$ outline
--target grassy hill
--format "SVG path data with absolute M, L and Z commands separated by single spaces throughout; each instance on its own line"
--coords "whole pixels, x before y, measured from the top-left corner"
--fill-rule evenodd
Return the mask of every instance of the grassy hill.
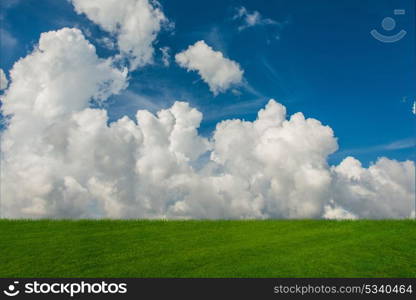
M 89 221 L 16 221 L 0 220 L 0 277 L 416 277 L 416 222 L 411 220 L 397 221 L 334 221 L 314 220 L 282 221 L 278 220 L 260 221 Z

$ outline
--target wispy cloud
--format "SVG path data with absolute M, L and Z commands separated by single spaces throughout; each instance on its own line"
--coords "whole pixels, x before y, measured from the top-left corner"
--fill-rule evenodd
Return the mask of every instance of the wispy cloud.
M 231 104 L 226 104 L 222 106 L 220 110 L 211 109 L 204 111 L 204 121 L 210 121 L 222 119 L 226 117 L 230 118 L 230 117 L 242 115 L 243 114 L 256 112 L 268 102 L 268 98 L 262 97 L 260 98 L 251 99 Z
M 407 139 L 403 139 L 384 144 L 377 145 L 368 147 L 364 147 L 348 149 L 343 150 L 335 153 L 334 156 L 337 157 L 342 157 L 352 155 L 357 155 L 361 154 L 374 153 L 382 151 L 392 151 L 396 150 L 407 149 L 416 147 L 416 138 L 405 138 Z
M 0 37 L 2 48 L 9 49 L 11 50 L 12 49 L 17 45 L 17 39 L 11 35 L 8 31 L 3 28 L 0 28 Z
M 165 46 L 158 49 L 161 51 L 162 55 L 162 62 L 165 67 L 169 67 L 170 65 L 170 47 Z
M 274 20 L 269 18 L 265 18 L 257 11 L 251 11 L 253 12 L 248 11 L 245 7 L 244 7 L 237 8 L 236 14 L 233 17 L 234 20 L 242 20 L 243 24 L 238 27 L 238 30 L 241 31 L 247 28 L 255 26 L 274 25 L 279 25 L 280 23 Z
M 416 139 L 414 138 L 406 138 L 408 139 L 404 139 L 393 142 L 388 144 L 382 145 L 381 144 L 381 149 L 384 150 L 393 150 L 406 149 L 411 148 L 416 146 Z

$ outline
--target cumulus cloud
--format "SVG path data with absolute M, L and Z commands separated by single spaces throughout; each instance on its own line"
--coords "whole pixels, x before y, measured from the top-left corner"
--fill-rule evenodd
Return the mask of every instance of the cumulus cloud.
M 79 30 L 67 28 L 42 34 L 38 45 L 32 53 L 18 61 L 10 72 L 11 84 L 5 93 L 2 105 L 2 114 L 10 116 L 6 130 L 2 132 L 1 183 L 2 217 L 13 218 L 294 218 L 404 218 L 414 214 L 414 163 L 409 161 L 401 162 L 382 158 L 368 168 L 362 167 L 359 161 L 350 157 L 337 166 L 329 166 L 326 158 L 338 148 L 337 141 L 331 128 L 298 112 L 288 117 L 285 106 L 271 99 L 258 113 L 257 119 L 251 122 L 237 119 L 220 121 L 209 139 L 198 134 L 198 129 L 203 117 L 202 113 L 185 102 L 176 102 L 170 107 L 153 114 L 146 110 L 137 111 L 135 121 L 126 116 L 108 125 L 107 110 L 89 108 L 91 99 L 102 101 L 126 88 L 127 72 L 114 66 L 112 59 L 102 59 L 97 56 L 94 46 L 87 41 Z
M 47 205 L 41 195 L 47 191 L 53 193 L 74 182 L 69 179 L 65 181 L 66 176 L 61 177 L 60 173 L 69 171 L 55 169 L 62 167 L 57 161 L 76 158 L 67 156 L 64 151 L 68 150 L 71 130 L 71 125 L 76 126 L 79 119 L 75 113 L 88 108 L 90 100 L 103 101 L 111 95 L 117 93 L 126 87 L 127 71 L 114 68 L 111 59 L 104 60 L 97 57 L 94 46 L 87 41 L 79 30 L 67 28 L 42 34 L 38 45 L 32 53 L 15 63 L 10 73 L 11 83 L 2 100 L 2 113 L 11 117 L 6 131 L 2 133 L 2 179 L 1 200 L 11 205 L 11 212 L 15 206 L 23 215 L 27 212 L 33 215 L 40 214 L 44 211 L 42 207 Z M 82 129 L 86 132 L 94 129 L 94 119 L 90 124 Z M 24 183 L 26 187 L 19 191 L 19 184 Z M 59 201 L 64 198 L 54 199 L 50 201 Z M 73 215 L 68 211 L 68 217 Z M 26 205 L 19 201 L 30 204 Z
M 245 7 L 241 7 L 236 10 L 236 14 L 233 17 L 234 20 L 241 20 L 243 24 L 238 27 L 238 30 L 241 31 L 247 28 L 262 25 L 277 25 L 281 24 L 274 20 L 269 18 L 265 18 L 257 11 L 251 11 L 253 12 L 248 11 Z
M 36 116 L 43 119 L 58 118 L 62 114 L 68 111 L 75 111 L 88 106 L 88 102 L 93 98 L 98 101 L 102 101 L 123 89 L 127 86 L 127 70 L 120 70 L 112 67 L 113 59 L 104 60 L 97 57 L 94 46 L 86 40 L 80 30 L 65 28 L 58 31 L 52 31 L 41 35 L 38 46 L 30 55 L 18 61 L 10 72 L 11 84 L 6 94 L 3 110 L 6 114 L 16 115 L 14 118 Z
M 8 81 L 5 73 L 3 70 L 3 69 L 0 68 L 0 90 L 2 90 L 6 89 L 8 85 Z
M 244 71 L 243 71 L 238 63 L 225 57 L 220 51 L 215 51 L 203 41 L 198 41 L 193 45 L 189 46 L 188 49 L 175 55 L 175 59 L 178 64 L 189 71 L 197 71 L 203 80 L 208 84 L 211 91 L 215 95 L 225 91 L 233 85 L 241 83 L 242 81 Z
M 331 168 L 334 179 L 334 184 L 332 190 L 332 197 L 336 203 L 351 212 L 357 212 L 358 216 L 365 218 L 402 218 L 409 217 L 410 213 L 415 210 L 415 169 L 414 162 L 410 161 L 400 162 L 382 157 L 368 168 L 363 168 L 360 162 L 356 159 L 352 157 L 347 157 L 337 166 Z
M 127 58 L 130 62 L 130 69 L 134 70 L 138 67 L 153 62 L 154 49 L 153 45 L 159 32 L 163 26 L 170 26 L 170 24 L 160 7 L 158 1 L 138 0 L 125 0 L 121 1 L 115 0 L 71 0 L 77 13 L 83 13 L 92 21 L 97 24 L 103 29 L 116 37 L 118 46 L 122 57 Z

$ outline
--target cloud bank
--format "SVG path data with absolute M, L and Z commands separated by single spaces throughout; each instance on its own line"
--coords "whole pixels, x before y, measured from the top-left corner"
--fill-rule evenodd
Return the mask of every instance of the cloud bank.
M 94 48 L 77 29 L 64 29 L 43 34 L 33 52 L 16 63 L 10 73 L 11 83 L 4 95 L 2 112 L 10 117 L 7 128 L 2 134 L 1 189 L 2 217 L 19 218 L 261 218 L 405 218 L 414 213 L 415 167 L 412 161 L 401 162 L 382 158 L 368 168 L 363 168 L 358 160 L 348 156 L 339 166 L 328 166 L 327 157 L 338 149 L 337 141 L 331 128 L 300 113 L 287 116 L 285 107 L 272 99 L 253 122 L 236 119 L 219 122 L 210 140 L 197 133 L 203 114 L 185 102 L 175 102 L 172 107 L 153 114 L 145 110 L 137 111 L 135 120 L 124 117 L 108 125 L 107 110 L 89 108 L 90 100 L 104 101 L 127 87 L 127 71 L 114 66 L 113 60 L 98 58 Z
M 283 105 L 271 99 L 252 122 L 237 119 L 220 121 L 209 139 L 198 134 L 203 114 L 185 102 L 175 102 L 170 108 L 161 110 L 154 114 L 146 110 L 137 110 L 135 120 L 125 116 L 110 124 L 105 109 L 91 108 L 90 101 L 103 102 L 128 87 L 128 65 L 130 70 L 152 63 L 157 35 L 169 22 L 156 1 L 138 0 L 71 0 L 77 12 L 82 13 L 110 34 L 102 43 L 119 48 L 120 54 L 106 59 L 98 57 L 95 48 L 78 29 L 67 28 L 42 34 L 38 44 L 32 52 L 15 63 L 9 74 L 9 87 L 4 72 L 0 72 L 1 87 L 8 87 L 3 92 L 1 111 L 7 121 L 6 127 L 1 133 L 1 218 L 207 218 L 211 219 L 272 218 L 318 218 L 341 219 L 372 218 L 405 218 L 415 215 L 415 167 L 412 161 L 400 162 L 383 157 L 366 169 L 354 157 L 347 157 L 338 166 L 328 166 L 327 158 L 338 149 L 337 141 L 331 128 L 312 118 L 306 118 L 301 112 L 288 116 Z M 239 64 L 211 48 L 202 40 L 175 56 L 176 63 L 190 71 L 197 71 L 215 95 L 241 83 L 244 73 Z M 258 12 L 251 13 L 242 7 L 237 15 L 249 26 L 275 24 L 273 20 L 262 18 Z M 163 64 L 169 65 L 169 47 L 161 48 Z
M 232 86 L 241 83 L 242 81 L 244 71 L 243 71 L 238 63 L 229 59 L 224 57 L 220 51 L 215 51 L 203 41 L 198 41 L 193 45 L 189 46 L 188 49 L 176 54 L 175 59 L 178 65 L 190 71 L 197 71 L 203 81 L 207 83 L 212 93 L 216 95 L 221 92 L 224 92 Z
M 83 13 L 92 21 L 97 24 L 104 30 L 117 38 L 117 45 L 123 58 L 127 58 L 130 63 L 130 69 L 134 70 L 138 67 L 151 63 L 153 60 L 154 49 L 153 45 L 159 32 L 163 26 L 172 26 L 162 11 L 157 1 L 139 0 L 125 0 L 121 1 L 117 0 L 71 0 L 77 13 Z

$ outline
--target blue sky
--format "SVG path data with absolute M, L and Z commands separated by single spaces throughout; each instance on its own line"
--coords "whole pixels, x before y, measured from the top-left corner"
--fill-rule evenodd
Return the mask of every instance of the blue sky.
M 330 164 L 338 164 L 346 155 L 354 155 L 366 165 L 382 156 L 400 160 L 410 159 L 415 160 L 415 116 L 410 109 L 416 98 L 415 2 L 411 0 L 391 1 L 317 1 L 295 0 L 288 1 L 160 1 L 166 16 L 175 24 L 175 28 L 159 33 L 156 48 L 168 46 L 172 55 L 169 68 L 162 64 L 160 51 L 156 52 L 154 64 L 139 68 L 131 74 L 129 88 L 120 95 L 112 96 L 106 105 L 111 121 L 126 115 L 134 117 L 136 110 L 144 108 L 154 112 L 161 108 L 167 108 L 176 100 L 186 100 L 203 112 L 204 118 L 199 132 L 208 137 L 219 121 L 232 118 L 255 119 L 258 110 L 272 97 L 286 106 L 290 114 L 300 111 L 308 117 L 316 118 L 333 129 L 341 149 L 330 157 Z M 15 61 L 31 52 L 41 33 L 66 27 L 79 27 L 97 48 L 98 55 L 104 57 L 116 54 L 96 41 L 107 34 L 83 15 L 77 15 L 71 4 L 64 0 L 3 0 L 2 4 L 1 23 L 2 36 L 0 66 L 7 74 Z M 202 39 L 215 50 L 220 51 L 227 57 L 239 63 L 244 71 L 244 83 L 237 88 L 238 92 L 230 90 L 215 96 L 195 72 L 188 72 L 174 63 L 173 55 Z M 380 25 L 384 17 L 392 17 L 398 22 L 393 34 L 404 28 L 408 34 L 396 43 L 382 43 L 371 37 L 370 30 L 375 29 L 387 34 Z M 245 7 L 249 12 L 258 11 L 262 17 L 276 21 L 278 25 L 259 25 L 239 30 L 243 21 L 232 19 L 239 7 Z M 406 9 L 406 15 L 393 15 L 394 9 Z

